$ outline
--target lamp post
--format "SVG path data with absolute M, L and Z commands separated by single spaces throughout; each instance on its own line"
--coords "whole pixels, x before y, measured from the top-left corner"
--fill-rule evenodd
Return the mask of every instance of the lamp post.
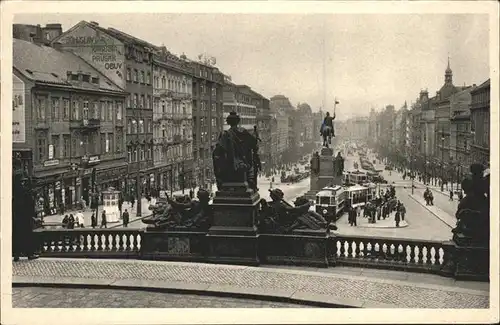
M 424 138 L 423 142 L 424 146 L 424 185 L 427 185 L 427 162 L 426 145 L 426 141 Z
M 445 141 L 444 133 L 444 129 L 442 129 L 441 136 L 442 134 L 441 141 L 441 179 L 441 191 L 445 190 L 444 189 L 444 139 Z

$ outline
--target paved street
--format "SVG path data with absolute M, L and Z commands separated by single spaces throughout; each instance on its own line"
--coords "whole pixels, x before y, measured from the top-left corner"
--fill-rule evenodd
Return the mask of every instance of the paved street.
M 400 228 L 377 228 L 349 227 L 346 214 L 337 221 L 338 230 L 338 234 L 375 236 L 417 239 L 432 240 L 448 240 L 452 238 L 451 227 L 439 219 L 421 204 L 417 202 L 408 195 L 411 193 L 411 181 L 403 181 L 397 173 L 393 171 L 390 176 L 388 171 L 384 171 L 382 176 L 390 182 L 398 181 L 397 185 L 402 185 L 407 186 L 407 190 L 402 187 L 396 187 L 396 197 L 406 206 L 407 212 L 405 219 L 408 223 L 408 227 Z M 355 155 L 346 157 L 346 170 L 354 170 L 353 165 L 355 161 L 359 161 L 359 157 Z M 375 169 L 383 169 L 382 165 L 375 165 Z M 441 194 L 436 194 L 435 197 L 439 195 Z
M 487 308 L 489 304 L 489 283 L 457 281 L 453 279 L 435 275 L 357 268 L 333 267 L 326 269 L 291 267 L 256 267 L 212 264 L 131 260 L 62 259 L 42 258 L 34 261 L 23 260 L 13 264 L 13 282 L 31 287 L 37 284 L 53 285 L 93 285 L 104 286 L 108 289 L 141 288 L 160 288 L 166 290 L 194 290 L 198 292 L 223 292 L 227 294 L 280 297 L 306 301 L 318 301 L 336 305 L 374 308 Z M 61 296 L 45 289 L 31 291 L 22 288 L 14 296 L 15 301 L 19 306 L 46 300 L 44 306 L 56 307 L 67 301 L 77 307 L 95 306 L 97 302 L 84 302 L 79 294 L 60 291 Z M 118 308 L 122 303 L 129 307 L 132 303 L 128 299 L 135 301 L 141 306 L 154 303 L 156 296 L 161 300 L 157 303 L 166 306 L 175 300 L 192 299 L 188 298 L 147 294 L 136 294 L 113 292 L 106 292 L 101 299 L 94 290 L 90 290 L 92 299 L 105 300 L 106 296 Z M 234 304 L 235 301 L 224 302 L 216 301 L 212 304 Z M 209 303 L 202 299 L 195 302 L 201 306 Z M 48 300 L 57 300 L 52 304 Z
M 101 289 L 77 288 L 79 289 L 65 288 L 35 287 L 21 287 L 12 289 L 12 304 L 14 308 L 305 308 L 310 306 L 305 305 L 249 299 L 222 297 L 218 297 L 207 295 L 181 294 L 164 293 L 139 290 Z

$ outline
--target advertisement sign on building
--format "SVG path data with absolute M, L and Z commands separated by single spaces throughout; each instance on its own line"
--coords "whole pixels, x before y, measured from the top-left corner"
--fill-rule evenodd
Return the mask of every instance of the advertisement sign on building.
M 25 87 L 24 83 L 21 79 L 14 75 L 13 76 L 13 95 L 12 99 L 13 103 L 12 122 L 12 143 L 25 143 L 26 139 L 25 138 Z

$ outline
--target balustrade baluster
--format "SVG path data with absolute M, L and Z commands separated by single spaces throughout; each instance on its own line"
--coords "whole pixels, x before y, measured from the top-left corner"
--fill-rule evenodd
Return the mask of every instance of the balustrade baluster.
M 436 259 L 436 251 L 434 246 L 431 246 L 429 249 L 429 259 L 427 264 L 430 264 L 431 266 L 435 265 Z
M 444 258 L 445 252 L 444 250 L 441 246 L 438 250 L 438 258 L 437 260 L 439 265 L 444 265 L 445 257 Z
M 127 234 L 125 238 L 126 238 L 126 244 L 125 248 L 126 247 L 125 251 L 130 252 L 132 249 L 131 240 L 131 236 L 133 235 Z
M 89 251 L 89 241 L 90 237 L 87 233 L 83 235 L 82 251 L 85 252 Z
M 61 253 L 67 252 L 67 243 L 69 239 L 67 234 L 66 234 L 62 236 L 62 240 L 60 242 L 59 252 L 63 252 Z
M 337 257 L 341 257 L 341 249 L 342 245 L 341 244 L 341 240 L 339 239 L 335 239 L 335 256 Z
M 417 265 L 423 265 L 423 259 L 424 255 L 423 248 L 424 246 L 421 244 L 419 244 L 415 247 L 418 247 L 418 252 L 417 256 L 418 260 L 417 261 Z
M 121 252 L 124 250 L 123 247 L 123 242 L 124 244 L 123 238 L 123 234 L 119 234 L 118 237 L 117 245 L 118 247 L 118 251 Z
M 411 245 L 408 245 L 410 249 L 409 259 L 409 263 L 411 264 L 415 264 L 417 263 L 416 258 L 416 249 L 417 249 L 416 245 L 409 244 Z
M 383 260 L 387 260 L 388 245 L 384 242 L 381 246 L 380 252 L 379 259 Z
M 102 233 L 100 231 L 97 235 L 97 251 L 102 251 L 103 249 Z
M 381 245 L 377 242 L 375 242 L 373 246 L 374 247 L 373 252 L 373 259 L 378 260 L 379 258 L 381 247 Z
M 354 250 L 353 247 L 354 241 L 348 241 L 347 244 L 348 242 L 347 249 L 347 256 L 345 257 L 350 258 L 354 257 L 353 254 Z
M 359 240 L 356 245 L 356 258 L 360 259 L 365 258 L 365 254 L 364 252 L 365 248 L 365 244 L 361 241 L 363 240 Z

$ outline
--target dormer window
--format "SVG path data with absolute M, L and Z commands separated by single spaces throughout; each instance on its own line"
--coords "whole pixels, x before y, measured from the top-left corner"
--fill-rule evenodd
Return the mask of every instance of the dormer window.
M 99 78 L 97 77 L 92 77 L 92 83 L 97 84 L 99 83 Z
M 83 74 L 82 77 L 82 81 L 85 82 L 90 82 L 90 75 L 87 75 Z
M 79 79 L 77 74 L 72 74 L 71 76 L 71 80 L 74 81 L 78 81 Z

